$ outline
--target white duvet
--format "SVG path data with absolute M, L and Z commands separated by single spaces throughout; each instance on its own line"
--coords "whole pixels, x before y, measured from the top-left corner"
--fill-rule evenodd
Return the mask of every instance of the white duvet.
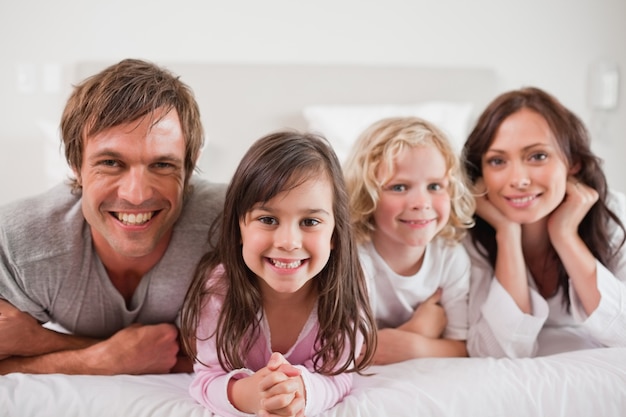
M 353 392 L 332 409 L 324 413 L 325 417 L 351 416 L 368 417 L 397 416 L 470 416 L 621 417 L 626 416 L 626 348 L 609 348 L 571 352 L 533 359 L 461 358 L 441 359 L 419 359 L 391 365 L 371 367 L 372 376 L 356 376 Z M 108 377 L 100 376 L 34 375 L 16 373 L 0 377 L 0 417 L 58 416 L 63 417 L 79 416 L 178 417 L 213 416 L 210 412 L 194 402 L 187 393 L 187 387 L 193 377 L 189 374 L 132 376 L 122 375 Z

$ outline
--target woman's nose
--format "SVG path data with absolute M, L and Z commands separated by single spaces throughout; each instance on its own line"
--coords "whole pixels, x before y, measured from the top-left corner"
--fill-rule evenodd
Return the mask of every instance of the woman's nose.
M 531 183 L 527 170 L 518 164 L 514 165 L 510 180 L 510 184 L 513 188 L 522 189 L 527 188 Z

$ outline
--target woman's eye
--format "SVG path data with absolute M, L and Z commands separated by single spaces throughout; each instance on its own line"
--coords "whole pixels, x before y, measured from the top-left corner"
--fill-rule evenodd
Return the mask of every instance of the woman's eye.
M 504 163 L 503 159 L 494 157 L 487 160 L 487 164 L 492 166 L 496 166 L 501 165 Z
M 531 155 L 531 159 L 535 161 L 542 161 L 546 159 L 547 159 L 548 155 L 546 153 L 540 152 L 541 153 L 536 153 Z

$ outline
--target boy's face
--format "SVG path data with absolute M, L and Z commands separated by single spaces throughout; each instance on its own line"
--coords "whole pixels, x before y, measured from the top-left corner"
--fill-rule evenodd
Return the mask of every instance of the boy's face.
M 447 168 L 445 160 L 438 149 L 431 145 L 406 147 L 395 159 L 395 172 L 390 178 L 385 167 L 381 166 L 378 175 L 379 179 L 387 179 L 382 187 L 374 217 L 375 229 L 372 236 L 372 241 L 378 252 L 385 258 L 385 253 L 389 256 L 407 254 L 407 250 L 414 254 L 416 249 L 421 254 L 426 246 L 446 225 L 450 216 L 451 204 L 448 187 Z

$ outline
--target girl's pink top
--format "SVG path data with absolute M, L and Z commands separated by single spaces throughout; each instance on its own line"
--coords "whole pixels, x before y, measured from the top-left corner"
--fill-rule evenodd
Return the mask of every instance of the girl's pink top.
M 214 413 L 225 417 L 232 416 L 249 416 L 251 415 L 240 411 L 229 402 L 227 392 L 228 381 L 232 378 L 241 378 L 252 374 L 267 365 L 272 352 L 270 345 L 271 336 L 266 318 L 261 319 L 259 336 L 255 342 L 245 362 L 245 368 L 226 372 L 219 364 L 214 337 L 206 337 L 214 333 L 223 301 L 221 297 L 212 295 L 202 310 L 197 331 L 197 354 L 200 361 L 204 363 L 196 362 L 194 366 L 195 375 L 190 387 L 191 396 Z M 295 344 L 283 355 L 288 362 L 300 369 L 306 392 L 305 416 L 313 416 L 330 408 L 343 399 L 351 390 L 353 377 L 353 373 L 345 373 L 335 376 L 325 376 L 314 371 L 312 360 L 314 353 L 314 346 L 319 326 L 316 306 L 312 311 Z M 214 280 L 221 279 L 224 271 L 222 267 L 217 267 L 207 281 L 207 286 L 213 284 Z M 363 341 L 360 332 L 354 352 L 360 352 Z M 344 364 L 346 353 L 340 362 Z

